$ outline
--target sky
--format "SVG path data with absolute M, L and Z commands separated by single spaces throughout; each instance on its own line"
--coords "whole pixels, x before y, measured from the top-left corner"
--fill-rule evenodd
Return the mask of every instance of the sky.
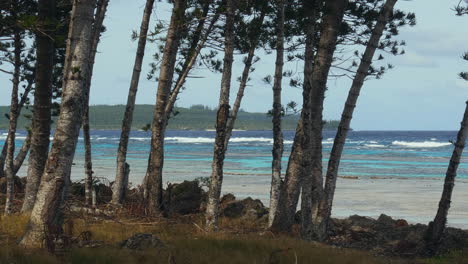
M 417 26 L 402 29 L 397 39 L 406 40 L 405 55 L 394 57 L 386 56 L 395 67 L 378 80 L 370 80 L 364 84 L 351 126 L 355 130 L 458 130 L 468 96 L 468 82 L 461 80 L 456 73 L 468 70 L 468 63 L 461 59 L 462 52 L 468 51 L 468 16 L 461 17 L 455 16 L 452 8 L 459 0 L 418 0 L 406 1 L 400 0 L 395 7 L 408 12 L 416 12 Z M 106 104 L 110 105 L 126 103 L 137 43 L 130 40 L 132 31 L 139 29 L 145 0 L 111 0 L 105 23 L 107 30 L 102 37 L 98 50 L 93 76 L 90 101 L 91 105 Z M 267 75 L 273 75 L 275 54 L 269 55 L 259 50 L 260 61 L 254 66 L 256 69 L 247 88 L 242 106 L 244 110 L 252 112 L 267 112 L 271 107 L 272 95 L 271 86 L 264 83 L 261 79 Z M 204 77 L 189 79 L 186 84 L 187 89 L 183 91 L 176 105 L 185 107 L 197 104 L 216 106 L 219 98 L 220 74 L 213 74 L 206 70 L 198 69 L 191 74 Z M 339 119 L 351 82 L 346 78 L 329 81 L 324 110 L 324 119 Z M 147 80 L 146 76 L 155 48 L 155 44 L 148 43 L 137 98 L 137 104 L 155 104 L 157 83 L 153 80 Z M 8 76 L 0 73 L 0 87 L 7 87 L 0 90 L 0 105 L 9 105 L 11 83 Z M 157 2 L 152 19 L 152 26 L 159 20 L 167 20 L 172 6 L 163 2 Z M 283 91 L 283 102 L 295 101 L 301 103 L 301 90 L 289 87 L 285 81 Z M 241 57 L 236 57 L 232 86 L 231 100 L 234 100 L 238 85 L 237 78 L 241 73 L 243 66 Z M 300 72 L 302 66 L 298 65 Z

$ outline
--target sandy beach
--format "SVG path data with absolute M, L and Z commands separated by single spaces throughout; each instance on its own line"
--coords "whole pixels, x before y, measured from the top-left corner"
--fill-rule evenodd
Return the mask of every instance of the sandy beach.
M 339 178 L 336 193 L 335 201 L 332 213 L 333 217 L 342 218 L 356 214 L 376 218 L 383 213 L 397 219 L 404 219 L 411 223 L 422 223 L 426 224 L 433 219 L 435 215 L 443 186 L 443 179 L 429 178 L 408 179 L 402 178 L 395 178 L 371 179 L 366 176 L 357 179 Z M 455 187 L 452 202 L 448 218 L 448 226 L 468 229 L 468 180 L 464 179 L 457 179 Z M 227 177 L 223 191 L 225 193 L 231 192 L 240 197 L 252 196 L 260 199 L 268 206 L 268 201 L 269 185 L 252 184 L 246 183 L 239 187 L 232 185 L 230 177 Z

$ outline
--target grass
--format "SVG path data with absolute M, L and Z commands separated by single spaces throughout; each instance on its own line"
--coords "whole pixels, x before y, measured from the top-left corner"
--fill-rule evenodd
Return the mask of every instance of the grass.
M 256 224 L 240 220 L 221 219 L 220 223 L 222 231 L 214 233 L 206 233 L 200 227 L 203 220 L 199 217 L 182 218 L 177 220 L 157 219 L 143 221 L 139 219 L 129 219 L 118 221 L 85 219 L 77 218 L 65 224 L 66 232 L 76 236 L 85 231 L 90 231 L 94 240 L 105 241 L 105 247 L 82 249 L 76 248 L 72 249 L 59 256 L 52 255 L 42 251 L 26 251 L 16 246 L 16 242 L 24 230 L 28 217 L 23 215 L 14 215 L 0 218 L 0 263 L 110 263 L 140 264 L 149 263 L 220 263 L 224 264 L 245 263 L 317 263 L 370 264 L 390 263 L 395 264 L 419 263 L 423 264 L 468 263 L 468 252 L 456 252 L 446 256 L 432 259 L 420 260 L 405 260 L 373 256 L 368 252 L 336 248 L 313 242 L 308 242 L 285 236 L 275 236 L 268 232 L 262 232 Z M 142 251 L 121 250 L 116 244 L 136 233 L 154 233 L 166 244 L 165 248 Z

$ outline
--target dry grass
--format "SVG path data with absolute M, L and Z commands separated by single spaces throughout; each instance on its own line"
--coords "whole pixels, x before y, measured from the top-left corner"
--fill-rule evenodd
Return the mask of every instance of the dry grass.
M 64 226 L 75 236 L 85 231 L 91 231 L 94 240 L 100 240 L 105 242 L 106 246 L 94 249 L 73 249 L 59 257 L 48 254 L 42 251 L 26 252 L 16 246 L 15 242 L 21 235 L 27 222 L 27 216 L 15 215 L 7 217 L 2 217 L 0 221 L 0 263 L 136 263 L 140 264 L 149 263 L 220 263 L 224 264 L 241 263 L 340 263 L 348 264 L 413 263 L 439 264 L 444 263 L 467 263 L 468 255 L 461 252 L 441 258 L 426 260 L 402 260 L 378 257 L 374 257 L 369 253 L 346 249 L 339 249 L 312 242 L 307 242 L 289 237 L 283 236 L 278 237 L 268 232 L 260 232 L 258 224 L 239 220 L 221 219 L 221 232 L 210 234 L 202 230 L 202 219 L 198 217 L 183 218 L 178 220 L 150 219 L 145 221 L 128 219 L 117 222 L 109 220 L 75 219 Z M 135 251 L 123 250 L 117 247 L 117 243 L 131 236 L 136 233 L 154 233 L 168 246 L 164 248 L 144 251 Z

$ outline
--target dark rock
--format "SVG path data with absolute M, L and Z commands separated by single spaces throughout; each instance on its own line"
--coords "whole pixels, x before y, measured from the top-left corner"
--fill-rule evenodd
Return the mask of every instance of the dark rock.
M 229 193 L 227 194 L 226 194 L 222 197 L 220 203 L 222 204 L 220 205 L 226 204 L 230 202 L 232 202 L 236 200 L 236 198 L 233 194 Z
M 132 250 L 144 250 L 149 249 L 160 248 L 165 247 L 165 244 L 156 236 L 152 234 L 144 233 L 138 233 L 123 241 L 119 244 L 121 248 L 124 248 Z
M 348 219 L 354 227 L 355 226 L 368 227 L 373 226 L 376 222 L 376 220 L 372 218 L 363 216 L 355 215 L 351 216 Z
M 175 214 L 182 215 L 194 214 L 200 212 L 201 205 L 206 196 L 204 191 L 199 185 L 199 181 L 185 181 L 179 184 L 173 184 L 169 185 L 165 193 L 164 199 L 165 203 L 163 206 L 166 214 L 170 216 Z
M 396 219 L 396 226 L 399 227 L 406 227 L 408 226 L 408 222 L 406 220 L 402 219 L 398 219 L 397 221 Z
M 245 199 L 240 201 L 232 201 L 227 203 L 222 206 L 221 210 L 221 216 L 232 218 L 243 218 L 251 220 L 257 220 L 261 218 L 265 215 L 268 214 L 268 210 L 263 204 L 260 200 L 256 199 L 255 200 L 249 197 Z
M 384 225 L 390 226 L 394 226 L 396 225 L 396 221 L 392 218 L 391 217 L 384 214 L 381 214 L 377 220 L 378 223 Z

